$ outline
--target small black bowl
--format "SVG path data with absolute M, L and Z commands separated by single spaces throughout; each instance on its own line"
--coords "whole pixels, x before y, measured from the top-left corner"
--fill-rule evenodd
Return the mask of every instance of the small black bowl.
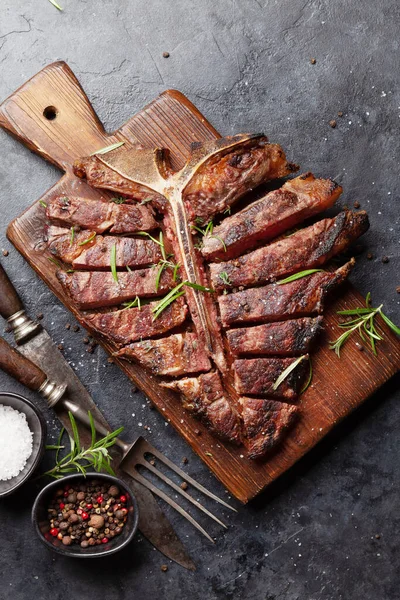
M 42 542 L 49 548 L 65 556 L 77 558 L 92 558 L 103 557 L 114 553 L 129 545 L 137 530 L 139 515 L 137 501 L 132 492 L 121 479 L 105 474 L 95 473 L 90 473 L 85 477 L 79 474 L 70 475 L 50 483 L 41 490 L 34 503 L 32 511 L 32 522 L 36 532 Z M 127 496 L 128 517 L 121 534 L 111 539 L 105 544 L 81 548 L 80 545 L 74 544 L 69 546 L 63 545 L 61 540 L 56 537 L 52 537 L 49 532 L 50 528 L 47 510 L 57 488 L 63 487 L 67 484 L 74 486 L 83 483 L 87 483 L 91 480 L 95 480 L 118 486 L 122 493 Z
M 17 394 L 9 392 L 0 392 L 0 404 L 11 407 L 26 415 L 28 426 L 33 435 L 33 445 L 32 452 L 24 468 L 17 476 L 5 481 L 0 480 L 0 497 L 6 496 L 10 494 L 20 487 L 33 473 L 38 465 L 44 453 L 47 430 L 44 418 L 38 409 L 27 399 Z

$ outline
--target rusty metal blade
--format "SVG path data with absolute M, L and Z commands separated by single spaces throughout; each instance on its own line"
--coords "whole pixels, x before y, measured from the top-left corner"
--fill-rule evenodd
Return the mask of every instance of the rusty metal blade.
M 49 378 L 58 383 L 67 383 L 67 396 L 76 402 L 87 411 L 91 411 L 94 417 L 110 430 L 110 427 L 97 407 L 86 389 L 60 352 L 46 331 L 42 329 L 37 335 L 18 347 L 19 352 L 36 364 L 46 373 Z M 139 530 L 155 547 L 167 557 L 190 570 L 195 570 L 194 564 L 164 513 L 152 494 L 143 486 L 129 477 L 127 484 L 134 490 L 139 506 L 140 513 Z M 70 421 L 67 412 L 61 408 L 57 410 L 57 415 L 68 432 L 72 434 Z M 90 444 L 91 436 L 87 428 L 77 422 L 79 433 L 83 444 Z M 115 469 L 118 476 L 124 479 L 124 475 L 119 469 Z M 117 465 L 119 456 L 115 455 Z

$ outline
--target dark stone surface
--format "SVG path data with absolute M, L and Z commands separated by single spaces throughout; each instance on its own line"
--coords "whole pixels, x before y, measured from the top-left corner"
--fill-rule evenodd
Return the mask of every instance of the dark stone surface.
M 346 188 L 340 204 L 352 205 L 356 200 L 370 213 L 372 227 L 362 242 L 364 249 L 352 278 L 363 293 L 371 291 L 375 303 L 383 302 L 389 315 L 399 322 L 399 195 L 398 191 L 400 92 L 398 60 L 399 4 L 394 0 L 367 3 L 323 0 L 264 0 L 178 1 L 60 0 L 65 10 L 61 14 L 46 0 L 2 0 L 0 23 L 0 100 L 5 97 L 52 60 L 65 59 L 77 74 L 106 127 L 113 130 L 165 88 L 176 87 L 186 94 L 222 133 L 264 130 L 273 141 L 281 142 L 292 159 L 319 175 L 335 177 Z M 234 516 L 223 514 L 231 526 L 226 533 L 206 521 L 201 521 L 218 540 L 213 548 L 172 512 L 167 511 L 199 567 L 194 575 L 171 563 L 166 573 L 159 569 L 167 561 L 139 536 L 129 549 L 107 561 L 77 563 L 49 553 L 35 538 L 30 524 L 30 508 L 37 488 L 33 485 L 0 503 L 0 599 L 31 600 L 101 599 L 114 600 L 158 598 L 290 600 L 386 600 L 398 598 L 400 557 L 398 544 L 399 518 L 400 407 L 399 378 L 392 380 L 266 494 Z M 178 463 L 187 455 L 189 473 L 219 494 L 225 494 L 219 483 L 157 412 L 149 410 L 141 392 L 132 393 L 129 382 L 98 348 L 93 355 L 86 354 L 82 341 L 85 332 L 65 331 L 65 324 L 75 322 L 5 239 L 6 224 L 59 179 L 60 173 L 1 132 L 0 191 L 1 218 L 0 246 L 11 253 L 2 260 L 32 315 L 45 312 L 44 324 L 57 342 L 65 344 L 65 354 L 114 427 L 125 424 L 127 440 L 150 426 L 146 436 Z M 0 389 L 20 392 L 39 402 L 8 377 L 0 373 Z M 59 425 L 47 410 L 50 437 L 55 438 Z M 328 125 L 331 119 L 338 121 L 335 130 Z M 388 256 L 391 262 L 382 264 L 382 256 Z

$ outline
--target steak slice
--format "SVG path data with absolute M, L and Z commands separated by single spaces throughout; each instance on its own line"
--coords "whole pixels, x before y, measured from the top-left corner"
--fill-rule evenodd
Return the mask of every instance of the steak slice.
M 157 268 L 152 268 L 135 270 L 131 272 L 118 272 L 118 282 L 115 281 L 111 272 L 89 271 L 76 271 L 70 274 L 63 271 L 57 271 L 57 277 L 76 305 L 83 310 L 118 305 L 125 301 L 132 300 L 136 297 L 155 297 L 168 290 L 174 286 L 173 276 L 170 270 L 163 270 L 157 291 L 156 286 Z
M 218 300 L 223 328 L 235 324 L 256 322 L 272 322 L 322 313 L 326 296 L 341 283 L 346 279 L 355 263 L 353 259 L 334 272 L 319 272 L 283 285 L 271 284 L 258 288 L 252 288 L 236 293 L 219 296 Z
M 264 182 L 274 179 L 284 177 L 290 173 L 299 170 L 297 166 L 287 162 L 284 152 L 279 144 L 270 144 L 265 136 L 254 136 L 235 146 L 212 155 L 201 164 L 183 191 L 183 197 L 190 220 L 200 219 L 203 224 L 207 223 L 215 214 L 223 212 L 249 191 Z
M 211 364 L 203 347 L 199 344 L 198 339 L 195 333 L 178 333 L 165 338 L 154 340 L 148 340 L 134 343 L 121 349 L 117 354 L 117 356 L 138 361 L 142 365 L 149 368 L 157 375 L 179 376 L 181 375 L 202 372 L 208 372 L 211 368 Z
M 131 342 L 161 335 L 179 326 L 185 321 L 187 314 L 187 308 L 186 304 L 182 298 L 179 298 L 158 316 L 154 321 L 152 309 L 157 305 L 157 301 L 143 306 L 140 309 L 136 308 L 130 308 L 104 313 L 91 313 L 84 315 L 83 319 L 89 328 L 94 330 L 103 336 L 119 345 L 125 345 Z
M 156 264 L 162 257 L 160 246 L 151 240 L 125 237 L 108 236 L 104 237 L 89 230 L 82 230 L 75 233 L 71 244 L 71 230 L 52 226 L 48 230 L 48 247 L 51 253 L 63 261 L 71 264 L 76 269 L 110 270 L 110 254 L 112 247 L 116 245 L 116 268 L 122 268 L 128 266 L 132 268 Z
M 217 372 L 211 372 L 191 378 L 185 378 L 169 382 L 162 382 L 162 386 L 181 393 L 183 397 L 183 407 L 204 422 L 214 435 L 225 441 L 231 442 L 238 445 L 241 443 L 241 428 L 240 419 L 236 411 L 225 396 L 220 377 Z
M 240 400 L 242 407 L 242 414 L 244 438 L 244 443 L 248 452 L 249 458 L 254 459 L 260 458 L 277 446 L 285 436 L 288 430 L 294 423 L 299 414 L 299 410 L 296 406 L 282 403 L 274 400 L 242 397 Z
M 239 394 L 266 395 L 292 401 L 296 399 L 300 390 L 300 387 L 309 369 L 307 361 L 303 360 L 292 370 L 275 391 L 273 385 L 284 370 L 294 362 L 294 358 L 256 358 L 254 359 L 238 359 L 233 362 L 234 376 L 234 384 L 235 388 Z
M 147 206 L 140 205 L 116 204 L 112 201 L 88 199 L 77 197 L 60 197 L 52 198 L 47 206 L 46 211 L 47 217 L 58 224 L 78 226 L 98 233 L 102 233 L 108 230 L 112 233 L 134 233 L 140 231 L 148 231 L 158 227 L 152 212 Z
M 91 187 L 105 189 L 128 196 L 127 201 L 131 199 L 136 202 L 141 202 L 146 203 L 152 200 L 155 204 L 164 203 L 165 198 L 153 190 L 130 179 L 124 176 L 103 162 L 100 155 L 94 155 L 76 160 L 73 166 L 74 175 L 82 179 L 86 179 L 88 183 Z
M 309 172 L 286 182 L 280 189 L 271 192 L 234 215 L 223 220 L 221 224 L 214 228 L 212 234 L 204 237 L 202 251 L 203 256 L 209 260 L 217 258 L 223 260 L 233 258 L 241 254 L 246 250 L 253 247 L 257 242 L 270 240 L 288 229 L 292 228 L 306 219 L 332 206 L 339 196 L 342 190 L 340 186 L 330 179 L 317 179 Z
M 260 325 L 251 327 L 230 329 L 226 333 L 230 349 L 233 355 L 240 356 L 252 355 L 283 356 L 298 356 L 308 353 L 316 337 L 320 331 L 323 319 L 322 317 L 312 318 L 307 317 L 298 319 Z
M 297 232 L 290 236 L 231 261 L 210 264 L 210 275 L 213 288 L 220 291 L 226 288 L 254 285 L 269 281 L 295 273 L 301 270 L 322 266 L 332 257 L 344 251 L 360 236 L 368 230 L 369 224 L 367 213 L 363 211 L 357 213 L 346 211 L 333 218 L 325 219 Z

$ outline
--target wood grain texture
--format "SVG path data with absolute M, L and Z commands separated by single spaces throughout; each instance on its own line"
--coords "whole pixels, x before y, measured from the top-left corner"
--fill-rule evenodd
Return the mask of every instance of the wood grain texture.
M 243 502 L 247 502 L 283 473 L 317 443 L 341 420 L 359 406 L 400 368 L 400 344 L 390 331 L 384 326 L 385 341 L 380 343 L 378 358 L 368 351 L 361 353 L 352 341 L 345 346 L 340 360 L 328 347 L 327 340 L 336 338 L 339 334 L 337 310 L 359 306 L 364 300 L 350 284 L 341 289 L 340 298 L 330 304 L 325 317 L 325 332 L 313 357 L 314 376 L 312 385 L 300 399 L 301 417 L 292 432 L 278 450 L 266 460 L 255 462 L 246 458 L 242 449 L 233 448 L 218 441 L 198 422 L 182 409 L 177 396 L 168 390 L 160 388 L 156 378 L 139 366 L 116 360 L 120 367 L 136 385 L 140 387 L 234 496 Z M 193 142 L 218 137 L 218 133 L 186 98 L 177 91 L 166 91 L 131 119 L 113 135 L 106 134 L 72 72 L 64 63 L 56 63 L 44 69 L 0 106 L 0 124 L 30 148 L 67 171 L 60 181 L 43 196 L 42 200 L 47 203 L 54 195 L 65 194 L 99 197 L 98 192 L 73 176 L 70 169 L 72 160 L 118 140 L 128 140 L 133 143 L 139 142 L 148 147 L 161 146 L 170 148 L 174 167 L 181 168 Z M 55 267 L 49 261 L 42 238 L 45 219 L 43 207 L 37 202 L 11 223 L 8 229 L 8 237 L 57 296 L 80 321 L 81 315 L 65 295 L 55 276 Z M 55 106 L 58 112 L 54 121 L 48 121 L 42 113 L 48 105 Z M 115 348 L 105 340 L 98 340 L 109 353 Z

